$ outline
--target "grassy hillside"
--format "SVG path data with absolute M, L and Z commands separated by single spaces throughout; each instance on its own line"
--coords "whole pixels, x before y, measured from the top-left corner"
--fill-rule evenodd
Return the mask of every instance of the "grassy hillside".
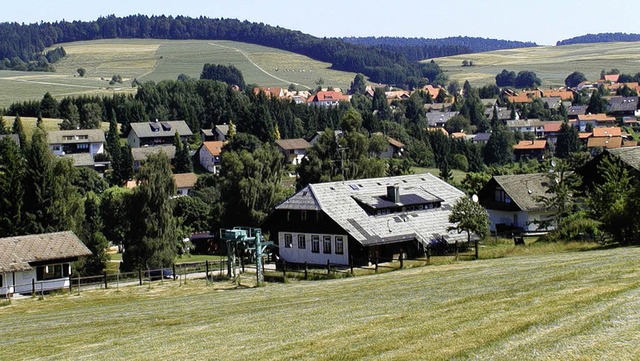
M 205 286 L 203 281 L 191 281 L 186 285 L 175 282 L 147 286 L 83 292 L 79 294 L 21 300 L 0 308 L 0 332 L 4 335 L 0 359 L 167 359 L 171 358 L 237 360 L 258 359 L 281 360 L 349 360 L 353 359 L 434 360 L 458 359 L 529 360 L 639 359 L 640 334 L 640 270 L 637 266 L 640 248 L 620 248 L 608 250 L 562 253 L 466 262 L 412 269 L 376 275 L 325 281 L 272 284 L 265 287 L 232 290 L 230 285 Z
M 618 68 L 621 72 L 634 74 L 640 71 L 640 59 L 636 56 L 640 51 L 640 42 L 622 43 L 606 43 L 559 46 L 544 46 L 461 55 L 441 58 L 436 59 L 437 63 L 446 71 L 450 78 L 457 80 L 461 83 L 468 79 L 472 85 L 476 86 L 488 84 L 495 84 L 495 76 L 504 69 L 516 71 L 529 70 L 534 71 L 542 81 L 542 87 L 564 85 L 564 79 L 575 70 L 583 72 L 589 80 L 594 81 L 598 79 L 602 69 Z M 462 67 L 462 60 L 470 60 L 474 62 L 474 67 Z
M 331 64 L 316 61 L 304 56 L 276 49 L 250 44 L 228 41 L 132 39 L 111 39 L 61 44 L 67 52 L 67 56 L 55 65 L 57 71 L 53 73 L 0 71 L 0 106 L 6 106 L 16 101 L 31 99 L 41 99 L 47 90 L 56 97 L 84 94 L 109 94 L 115 92 L 134 92 L 130 82 L 136 77 L 141 81 L 151 80 L 156 82 L 166 79 L 175 80 L 181 73 L 198 79 L 205 63 L 232 64 L 242 70 L 246 83 L 267 86 L 288 87 L 291 83 L 298 84 L 301 89 L 314 88 L 318 79 L 323 78 L 325 86 L 348 87 L 355 74 L 327 69 Z M 112 76 L 118 74 L 123 78 L 123 84 L 109 85 Z M 77 68 L 84 68 L 87 72 L 84 78 L 77 76 Z

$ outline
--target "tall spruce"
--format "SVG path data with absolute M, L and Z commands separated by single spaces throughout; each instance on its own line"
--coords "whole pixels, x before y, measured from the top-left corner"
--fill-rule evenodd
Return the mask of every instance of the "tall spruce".
M 23 225 L 24 168 L 24 160 L 21 152 L 17 144 L 10 137 L 0 138 L 0 237 L 16 236 L 22 233 Z
M 26 136 L 20 115 L 16 114 L 13 124 L 12 129 L 12 133 L 18 135 L 21 149 L 25 150 L 27 145 L 27 140 Z
M 127 230 L 124 242 L 123 266 L 124 270 L 145 269 L 156 269 L 170 266 L 175 258 L 180 240 L 177 230 L 177 223 L 173 215 L 172 205 L 170 198 L 175 192 L 175 186 L 170 167 L 168 156 L 164 152 L 149 156 L 144 166 L 140 168 L 138 175 L 138 185 L 128 200 L 127 204 L 128 216 L 131 225 Z
M 82 260 L 75 266 L 81 274 L 90 275 L 101 274 L 104 270 L 110 257 L 106 252 L 108 245 L 108 241 L 102 232 L 103 224 L 101 216 L 100 199 L 94 192 L 88 192 L 84 200 L 84 219 L 78 235 L 83 242 L 91 251 L 93 255 Z
M 193 166 L 191 158 L 189 152 L 189 146 L 186 141 L 182 141 L 178 132 L 176 132 L 174 139 L 175 152 L 174 167 L 174 173 L 189 173 L 193 172 Z

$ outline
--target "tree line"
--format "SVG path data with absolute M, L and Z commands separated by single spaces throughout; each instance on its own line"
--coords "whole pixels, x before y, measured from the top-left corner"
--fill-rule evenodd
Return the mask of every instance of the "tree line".
M 624 33 L 619 32 L 615 33 L 608 33 L 588 34 L 567 39 L 559 41 L 555 44 L 558 46 L 565 45 L 578 44 L 591 43 L 614 42 L 633 42 L 640 41 L 640 34 L 628 33 Z

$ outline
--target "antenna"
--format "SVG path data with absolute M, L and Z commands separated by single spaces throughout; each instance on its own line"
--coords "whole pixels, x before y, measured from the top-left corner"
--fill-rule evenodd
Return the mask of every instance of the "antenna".
M 476 203 L 477 203 L 479 199 L 478 196 L 479 195 L 473 194 L 472 197 L 472 201 Z

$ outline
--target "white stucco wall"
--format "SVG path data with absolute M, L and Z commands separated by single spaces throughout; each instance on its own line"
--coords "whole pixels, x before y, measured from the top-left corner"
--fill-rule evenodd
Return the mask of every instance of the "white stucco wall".
M 349 265 L 348 240 L 348 235 L 320 234 L 301 233 L 287 232 L 278 232 L 278 245 L 280 255 L 285 261 L 295 263 L 302 263 L 307 262 L 308 264 L 323 265 L 327 265 L 327 260 L 332 264 Z M 323 236 L 331 236 L 331 253 L 323 253 Z M 343 236 L 343 254 L 336 254 L 336 236 Z M 312 251 L 312 236 L 319 236 L 319 253 L 313 253 Z M 306 247 L 303 249 L 298 248 L 298 235 L 305 235 Z M 285 234 L 292 234 L 292 248 L 285 247 Z
M 494 210 L 488 209 L 491 231 L 495 231 L 495 225 L 501 223 L 523 228 L 526 231 L 531 232 L 540 231 L 537 224 L 533 223 L 536 221 L 549 219 L 549 212 L 543 211 L 523 212 L 525 211 L 511 212 Z M 517 223 L 514 224 L 514 215 L 516 215 Z

